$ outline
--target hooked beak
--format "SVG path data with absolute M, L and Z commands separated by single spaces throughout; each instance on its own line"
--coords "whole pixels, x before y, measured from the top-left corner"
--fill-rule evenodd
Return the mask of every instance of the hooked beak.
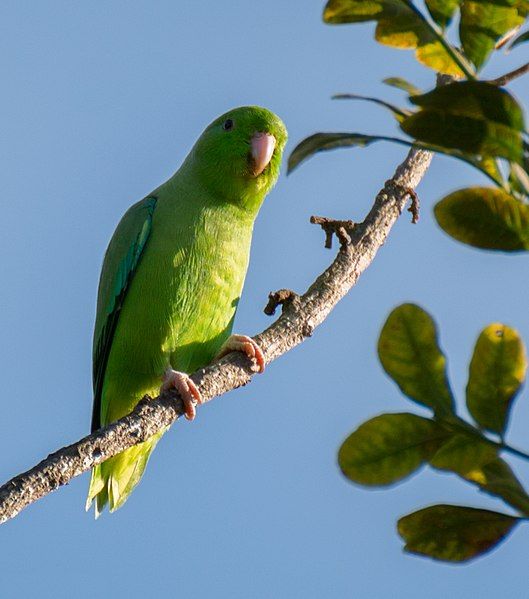
M 276 140 L 274 136 L 270 134 L 262 132 L 256 132 L 251 139 L 251 154 L 253 161 L 253 173 L 256 177 L 261 174 L 270 162 L 276 145 Z

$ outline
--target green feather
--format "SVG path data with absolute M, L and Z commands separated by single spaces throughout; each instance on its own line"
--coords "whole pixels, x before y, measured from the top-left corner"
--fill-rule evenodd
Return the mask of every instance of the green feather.
M 93 364 L 94 399 L 91 432 L 100 428 L 101 396 L 105 370 L 115 330 L 127 290 L 146 244 L 152 227 L 152 218 L 156 204 L 156 198 L 147 197 L 130 208 L 124 216 L 116 230 L 106 254 L 103 269 L 101 274 L 96 323 L 94 335 Z
M 145 394 L 157 395 L 164 372 L 169 367 L 189 373 L 209 363 L 230 334 L 248 264 L 253 223 L 264 198 L 278 177 L 282 152 L 286 141 L 286 131 L 280 119 L 269 111 L 258 107 L 243 107 L 222 115 L 207 128 L 175 175 L 127 212 L 116 229 L 106 254 L 100 279 L 94 340 L 94 404 L 93 427 L 107 424 L 129 413 Z M 108 502 L 111 512 L 123 504 L 142 476 L 151 453 L 163 432 L 129 449 L 93 469 L 86 507 L 96 498 L 96 517 Z M 273 134 L 277 143 L 270 163 L 259 176 L 252 175 L 250 140 L 257 131 Z M 223 125 L 229 118 L 233 125 L 228 132 Z

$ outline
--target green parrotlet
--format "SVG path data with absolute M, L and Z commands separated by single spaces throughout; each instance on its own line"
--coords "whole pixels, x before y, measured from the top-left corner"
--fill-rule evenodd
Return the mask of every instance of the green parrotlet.
M 93 351 L 93 377 L 94 399 L 92 425 L 93 431 L 128 414 L 145 394 L 153 396 L 174 385 L 184 399 L 186 417 L 191 420 L 195 417 L 195 404 L 201 402 L 200 393 L 187 375 L 230 351 L 244 351 L 263 371 L 264 359 L 261 350 L 250 337 L 230 334 L 247 270 L 254 222 L 263 200 L 278 178 L 282 153 L 287 139 L 286 127 L 275 114 L 261 107 L 249 106 L 234 109 L 219 117 L 206 128 L 177 172 L 167 181 L 127 211 L 116 228 L 105 255 L 99 285 Z M 150 455 L 163 432 L 93 468 L 86 508 L 95 500 L 96 518 L 108 502 L 110 512 L 122 506 L 143 474 Z

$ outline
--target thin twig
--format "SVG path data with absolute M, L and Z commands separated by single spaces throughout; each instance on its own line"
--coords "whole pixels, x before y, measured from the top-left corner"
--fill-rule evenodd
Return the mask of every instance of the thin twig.
M 296 293 L 289 289 L 282 289 L 275 292 L 271 292 L 268 297 L 268 302 L 263 311 L 266 315 L 271 316 L 275 315 L 275 313 L 279 305 L 285 306 L 294 301 L 298 301 L 299 297 Z
M 430 152 L 412 149 L 405 160 L 396 170 L 395 174 L 377 195 L 372 208 L 363 223 L 355 225 L 350 231 L 350 243 L 342 244 L 333 262 L 296 301 L 284 302 L 281 316 L 267 329 L 255 337 L 269 363 L 299 344 L 323 322 L 338 302 L 355 284 L 360 276 L 372 262 L 379 249 L 385 242 L 390 230 L 404 208 L 410 190 L 417 186 L 429 166 L 432 156 Z M 175 390 L 170 390 L 153 399 L 144 398 L 131 414 L 85 438 L 52 454 L 30 470 L 15 477 L 0 488 L 0 523 L 12 518 L 24 508 L 85 471 L 130 447 L 147 439 L 171 424 L 183 414 L 183 405 Z M 204 400 L 210 400 L 249 382 L 254 373 L 247 359 L 241 353 L 232 353 L 215 363 L 194 373 L 191 377 L 199 389 Z
M 315 216 L 311 216 L 310 220 L 311 224 L 316 224 L 321 226 L 326 235 L 325 248 L 330 249 L 332 248 L 332 241 L 333 235 L 336 235 L 341 245 L 346 245 L 351 243 L 351 237 L 350 235 L 356 223 L 351 220 L 337 220 L 325 217 Z
M 411 200 L 410 205 L 408 208 L 408 212 L 412 213 L 412 224 L 417 224 L 419 220 L 420 214 L 420 202 L 418 194 L 413 189 L 408 189 L 407 192 Z
M 513 80 L 529 72 L 529 62 L 517 68 L 495 79 L 487 81 L 489 83 L 498 86 L 504 86 Z

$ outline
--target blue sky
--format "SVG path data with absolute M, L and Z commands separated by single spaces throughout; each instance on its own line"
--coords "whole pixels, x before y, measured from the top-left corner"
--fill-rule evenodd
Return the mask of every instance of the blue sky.
M 376 361 L 376 337 L 390 309 L 405 301 L 416 301 L 433 314 L 439 324 L 453 387 L 461 399 L 473 343 L 482 327 L 497 320 L 515 327 L 529 340 L 526 284 L 527 256 L 485 253 L 462 246 L 443 235 L 432 219 L 431 207 L 442 194 L 479 180 L 471 170 L 448 159 L 437 159 L 418 190 L 423 204 L 419 226 L 402 217 L 387 243 L 358 284 L 311 339 L 270 366 L 247 387 L 204 406 L 194 423 L 178 422 L 159 444 L 141 484 L 123 509 L 96 522 L 83 510 L 88 474 L 37 503 L 2 528 L 2 585 L 4 597 L 51 596 L 180 597 L 401 597 L 413 598 L 526 597 L 525 569 L 529 529 L 522 525 L 498 551 L 466 567 L 447 566 L 404 555 L 395 530 L 396 518 L 421 507 L 444 502 L 503 509 L 502 505 L 449 476 L 425 472 L 390 490 L 366 490 L 347 483 L 336 467 L 336 451 L 342 440 L 362 421 L 383 411 L 421 410 L 404 400 Z M 217 2 L 111 1 L 102 3 L 12 1 L 0 6 L 0 69 L 2 73 L 0 159 L 3 186 L 1 252 L 0 323 L 3 390 L 0 426 L 0 477 L 4 481 L 88 432 L 91 408 L 91 339 L 97 282 L 104 249 L 122 212 L 172 174 L 204 127 L 215 117 L 235 105 L 261 104 L 280 114 L 290 131 L 289 152 L 301 138 L 320 129 L 386 133 L 395 131 L 390 117 L 374 106 L 329 100 L 333 92 L 380 94 L 399 102 L 402 95 L 380 84 L 382 78 L 401 74 L 424 88 L 432 84 L 432 73 L 416 64 L 411 54 L 375 45 L 371 27 L 326 27 L 321 21 L 322 1 Z M 401 147 L 378 146 L 317 156 L 288 178 L 283 174 L 266 202 L 256 224 L 250 268 L 235 330 L 253 335 L 271 322 L 262 312 L 268 292 L 286 286 L 302 292 L 331 259 L 320 230 L 307 223 L 312 213 L 361 220 L 381 185 L 404 154 Z M 526 390 L 517 402 L 508 439 L 528 450 L 529 403 Z M 490 64 L 490 78 L 523 62 L 523 49 Z M 511 86 L 518 97 L 528 98 L 527 79 Z M 529 467 L 512 460 L 517 473 L 529 483 Z

